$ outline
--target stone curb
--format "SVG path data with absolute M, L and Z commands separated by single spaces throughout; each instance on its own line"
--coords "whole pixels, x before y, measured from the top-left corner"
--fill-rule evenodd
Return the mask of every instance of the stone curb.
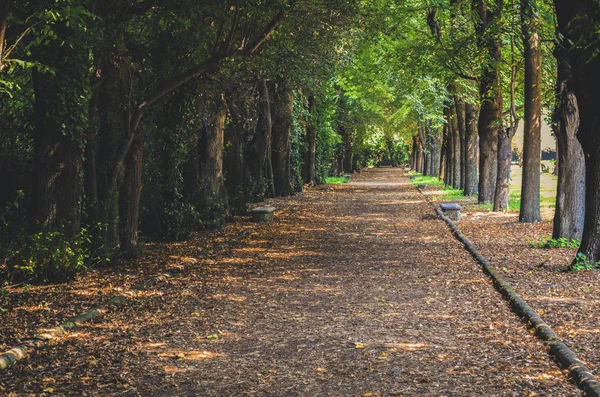
M 460 231 L 456 225 L 437 208 L 435 208 L 436 213 L 450 228 L 455 236 L 465 247 L 479 264 L 484 272 L 491 280 L 495 288 L 509 304 L 511 309 L 529 328 L 534 330 L 534 334 L 549 348 L 549 353 L 562 369 L 568 369 L 570 377 L 577 387 L 581 389 L 585 397 L 600 397 L 600 384 L 591 371 L 559 338 L 556 334 L 544 321 L 514 290 L 502 277 L 497 274 L 494 268 L 481 254 L 475 247 Z

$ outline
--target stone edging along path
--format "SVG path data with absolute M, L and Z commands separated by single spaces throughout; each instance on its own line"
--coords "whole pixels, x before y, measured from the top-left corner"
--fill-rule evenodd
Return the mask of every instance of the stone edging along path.
M 496 289 L 509 304 L 511 309 L 529 328 L 534 330 L 534 334 L 549 348 L 549 353 L 561 368 L 568 369 L 570 378 L 584 393 L 585 397 L 600 397 L 600 384 L 591 371 L 560 339 L 557 335 L 544 321 L 514 290 L 502 277 L 497 274 L 494 268 L 481 254 L 452 221 L 444 215 L 440 209 L 435 208 L 436 213 L 449 226 L 457 240 L 461 242 L 467 250 L 479 264 L 484 272 L 491 280 Z

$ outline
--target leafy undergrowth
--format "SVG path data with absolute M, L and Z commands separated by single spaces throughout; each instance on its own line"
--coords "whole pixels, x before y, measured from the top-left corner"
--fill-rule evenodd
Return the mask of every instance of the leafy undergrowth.
M 579 394 L 546 354 L 542 345 L 525 330 L 466 253 L 398 169 L 381 169 L 361 172 L 351 183 L 324 189 L 315 188 L 295 197 L 268 201 L 277 208 L 275 222 L 257 225 L 241 217 L 221 231 L 196 234 L 190 241 L 174 244 L 147 244 L 142 257 L 135 263 L 123 262 L 110 269 L 97 269 L 66 285 L 7 287 L 1 296 L 0 349 L 6 350 L 41 327 L 52 327 L 70 315 L 78 314 L 117 294 L 128 298 L 123 306 L 79 327 L 16 364 L 0 376 L 0 394 L 8 396 L 53 395 L 163 396 L 167 395 L 388 396 L 571 396 Z M 144 292 L 130 293 L 133 288 L 153 277 L 158 281 Z M 552 267 L 532 270 L 556 277 L 581 277 L 561 274 Z M 497 232 L 507 226 L 485 221 Z
M 506 213 L 496 213 L 481 210 L 474 201 L 467 201 L 462 210 L 463 215 L 457 225 L 499 272 L 515 289 L 536 312 L 541 315 L 567 345 L 598 375 L 600 371 L 600 270 L 582 265 L 577 268 L 581 271 L 574 272 L 567 270 L 576 256 L 579 241 L 551 240 L 548 236 L 552 234 L 552 213 L 548 212 L 544 214 L 545 222 L 531 224 L 518 223 L 518 211 L 510 211 Z M 427 192 L 435 204 L 444 201 L 442 190 L 435 192 Z
M 345 176 L 340 176 L 342 177 L 327 177 L 326 180 L 326 184 L 344 184 L 349 182 L 349 177 Z

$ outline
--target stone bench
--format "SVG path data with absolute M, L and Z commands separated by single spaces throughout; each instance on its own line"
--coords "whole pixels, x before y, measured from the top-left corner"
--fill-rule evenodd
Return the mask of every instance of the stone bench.
M 460 212 L 462 208 L 461 206 L 455 203 L 441 203 L 440 207 L 444 214 L 449 218 L 454 221 L 459 221 L 460 219 Z
M 250 211 L 252 218 L 254 222 L 269 222 L 273 220 L 274 216 L 274 212 L 277 208 L 270 206 L 259 207 L 255 208 Z

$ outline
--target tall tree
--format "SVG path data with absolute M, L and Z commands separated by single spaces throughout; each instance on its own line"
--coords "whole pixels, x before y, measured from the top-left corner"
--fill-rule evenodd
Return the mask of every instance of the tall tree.
M 474 4 L 478 14 L 476 28 L 479 47 L 486 52 L 479 80 L 479 89 L 481 105 L 478 124 L 478 130 L 480 141 L 479 193 L 478 202 L 483 203 L 493 203 L 497 177 L 498 145 L 498 138 L 502 119 L 503 105 L 500 71 L 500 67 L 502 47 L 501 25 L 504 0 L 491 1 L 485 0 L 475 0 Z
M 275 86 L 273 102 L 271 105 L 273 126 L 272 129 L 272 163 L 274 186 L 276 196 L 289 196 L 292 194 L 290 161 L 291 149 L 290 142 L 294 104 L 294 90 L 285 82 L 281 82 Z
M 524 93 L 524 128 L 523 169 L 519 221 L 528 223 L 541 221 L 540 208 L 540 181 L 541 159 L 541 115 L 542 93 L 542 54 L 540 34 L 537 29 L 536 4 L 531 0 L 521 0 L 520 5 L 521 26 L 524 51 L 525 70 Z
M 598 52 L 600 45 L 597 34 L 600 23 L 600 4 L 594 0 L 554 0 L 560 33 L 573 44 L 569 49 L 569 58 L 573 80 L 573 87 L 578 102 L 580 118 L 580 125 L 577 136 L 581 144 L 585 156 L 586 168 L 586 184 L 585 217 L 581 244 L 579 251 L 592 263 L 600 262 L 600 114 L 597 110 L 597 105 L 600 101 L 600 59 Z
M 558 180 L 552 239 L 565 238 L 569 240 L 576 239 L 581 239 L 584 225 L 585 203 L 585 157 L 580 143 L 577 138 L 577 131 L 579 127 L 579 112 L 576 97 L 572 87 L 571 69 L 568 63 L 568 53 L 560 42 L 556 44 L 555 55 L 558 61 L 557 69 L 556 98 L 554 117 L 554 131 L 557 141 L 557 154 Z

